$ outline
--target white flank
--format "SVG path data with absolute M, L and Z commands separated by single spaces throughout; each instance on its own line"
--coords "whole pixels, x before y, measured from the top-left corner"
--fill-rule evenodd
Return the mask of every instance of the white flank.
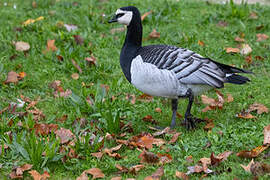
M 132 11 L 126 11 L 119 9 L 118 9 L 115 14 L 117 14 L 115 15 L 123 13 L 125 14 L 116 20 L 121 24 L 127 25 L 127 27 L 130 23 L 132 19 L 133 13 Z

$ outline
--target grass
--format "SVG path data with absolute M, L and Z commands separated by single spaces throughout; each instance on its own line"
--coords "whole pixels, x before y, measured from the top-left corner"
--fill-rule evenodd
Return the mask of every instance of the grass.
M 242 150 L 249 150 L 261 145 L 263 138 L 263 128 L 269 124 L 269 114 L 257 115 L 258 119 L 250 120 L 235 118 L 236 114 L 256 101 L 270 107 L 269 60 L 270 40 L 256 43 L 256 34 L 261 32 L 269 35 L 269 28 L 270 7 L 266 6 L 244 4 L 240 5 L 229 4 L 221 5 L 209 3 L 183 0 L 179 1 L 141 1 L 137 0 L 130 2 L 117 0 L 113 1 L 81 0 L 76 7 L 71 0 L 60 1 L 50 0 L 46 1 L 36 0 L 37 8 L 33 8 L 30 1 L 11 0 L 5 7 L 1 2 L 0 31 L 0 81 L 5 82 L 8 71 L 25 72 L 27 77 L 15 84 L 0 84 L 0 110 L 17 100 L 21 94 L 34 100 L 41 97 L 36 107 L 43 111 L 45 118 L 38 121 L 45 123 L 54 123 L 61 127 L 69 129 L 78 137 L 85 130 L 90 132 L 94 131 L 93 126 L 80 127 L 72 125 L 77 118 L 85 118 L 87 122 L 92 122 L 102 129 L 97 136 L 104 136 L 107 131 L 116 134 L 120 118 L 125 116 L 124 123 L 131 122 L 134 132 L 128 133 L 127 138 L 145 131 L 149 132 L 147 125 L 152 125 L 140 120 L 146 115 L 152 115 L 154 119 L 158 121 L 160 126 L 168 126 L 171 118 L 170 102 L 166 99 L 156 98 L 150 103 L 138 101 L 134 104 L 126 99 L 126 94 L 134 94 L 138 96 L 142 94 L 126 81 L 122 73 L 119 64 L 119 54 L 125 36 L 123 32 L 111 34 L 110 30 L 121 25 L 111 25 L 106 22 L 117 8 L 128 5 L 134 5 L 140 8 L 142 14 L 150 10 L 154 11 L 143 21 L 145 39 L 154 28 L 161 33 L 161 38 L 152 40 L 144 41 L 144 45 L 151 44 L 168 44 L 188 48 L 204 56 L 210 57 L 220 62 L 246 68 L 253 71 L 255 75 L 249 75 L 252 82 L 242 86 L 228 84 L 221 90 L 223 94 L 233 94 L 234 102 L 225 105 L 222 110 L 215 110 L 204 113 L 200 111 L 205 107 L 200 100 L 194 105 L 192 111 L 195 116 L 203 118 L 207 117 L 214 120 L 215 126 L 209 133 L 203 130 L 204 124 L 199 124 L 195 131 L 187 131 L 178 123 L 176 130 L 182 132 L 180 139 L 175 145 L 165 145 L 172 150 L 168 153 L 173 156 L 173 162 L 164 166 L 165 172 L 164 179 L 175 179 L 175 170 L 186 172 L 188 165 L 185 158 L 191 154 L 195 162 L 204 157 L 209 157 L 212 152 L 218 154 L 227 150 L 238 152 Z M 60 159 L 64 156 L 59 152 L 60 144 L 54 134 L 48 135 L 49 142 L 35 135 L 29 129 L 33 128 L 35 123 L 31 115 L 21 117 L 5 111 L 0 117 L 0 144 L 8 144 L 10 148 L 0 155 L 0 176 L 7 177 L 14 166 L 30 163 L 40 172 L 47 170 L 53 179 L 69 178 L 74 179 L 87 169 L 97 167 L 103 171 L 108 179 L 114 176 L 116 171 L 115 164 L 120 164 L 128 167 L 139 163 L 139 151 L 123 148 L 119 153 L 128 158 L 117 160 L 105 155 L 100 161 L 89 154 L 99 148 L 87 145 L 82 141 L 76 143 L 76 151 L 84 157 L 83 159 L 72 158 L 63 163 Z M 229 159 L 213 169 L 215 173 L 206 178 L 211 179 L 248 179 L 253 176 L 241 169 L 240 164 L 247 164 L 250 160 L 241 159 L 234 154 Z M 245 56 L 238 54 L 227 54 L 223 48 L 237 46 L 234 38 L 244 32 L 246 41 L 252 48 L 252 56 L 254 63 L 249 66 L 245 61 Z M 54 98 L 53 91 L 48 85 L 55 80 L 60 80 L 64 89 L 72 89 L 72 95 L 67 98 Z M 140 180 L 153 173 L 159 166 L 147 165 L 138 175 L 122 174 L 124 178 L 133 177 Z M 15 50 L 12 41 L 24 41 L 29 43 L 31 48 L 27 54 Z M 48 39 L 55 39 L 55 43 L 58 50 L 52 53 L 43 54 Z M 79 71 L 72 65 L 71 59 L 75 60 L 83 70 L 78 80 L 71 79 L 71 74 Z M 58 27 L 59 22 L 78 25 L 78 31 L 67 32 L 63 27 Z M 24 27 L 20 24 L 30 18 L 37 18 L 43 15 L 45 19 Z M 90 56 L 91 52 L 97 59 L 97 66 L 89 66 L 84 59 Z M 183 115 L 187 104 L 186 100 L 180 100 L 178 112 Z M 84 43 L 80 46 L 73 40 L 73 35 L 79 35 L 84 38 Z M 94 106 L 89 106 L 86 102 L 86 98 L 91 94 L 94 98 Z M 114 141 L 105 141 L 104 146 L 109 148 L 117 145 Z M 219 27 L 215 25 L 220 21 L 228 21 L 228 27 Z M 258 13 L 258 19 L 254 20 L 248 17 L 251 12 Z M 99 84 L 106 84 L 110 87 L 106 94 Z M 261 154 L 256 160 L 270 163 L 269 159 L 263 159 Z M 57 120 L 67 114 L 67 120 L 62 123 Z M 155 147 L 150 151 L 164 153 L 165 151 Z M 264 57 L 264 61 L 256 61 L 255 56 Z M 158 113 L 153 110 L 158 107 L 162 108 L 162 113 Z M 11 131 L 13 136 L 12 142 L 6 133 Z M 60 62 L 55 55 L 62 55 L 64 60 Z M 205 43 L 204 47 L 198 45 L 198 39 Z M 203 149 L 207 142 L 211 142 L 211 147 Z M 199 178 L 202 174 L 193 174 L 191 178 Z M 13 30 L 17 27 L 23 27 L 21 32 Z M 116 100 L 111 103 L 111 96 L 116 96 Z M 15 59 L 9 60 L 14 54 L 18 55 Z M 263 24 L 262 30 L 255 29 Z M 22 126 L 15 125 L 21 120 Z M 25 107 L 17 110 L 25 112 Z M 213 91 L 206 95 L 214 96 Z M 169 140 L 169 135 L 165 135 L 165 139 Z M 14 124 L 8 125 L 11 119 Z M 89 137 L 85 137 L 85 141 L 89 141 Z M 12 7 L 16 3 L 16 10 Z M 46 151 L 46 156 L 41 155 Z M 267 179 L 266 175 L 261 179 Z M 266 150 L 263 154 L 270 151 Z

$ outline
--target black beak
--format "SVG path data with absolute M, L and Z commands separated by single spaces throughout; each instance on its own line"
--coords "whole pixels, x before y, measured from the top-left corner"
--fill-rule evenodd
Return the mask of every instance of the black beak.
M 108 23 L 112 23 L 117 22 L 117 19 L 115 15 L 114 15 L 112 19 L 108 21 Z

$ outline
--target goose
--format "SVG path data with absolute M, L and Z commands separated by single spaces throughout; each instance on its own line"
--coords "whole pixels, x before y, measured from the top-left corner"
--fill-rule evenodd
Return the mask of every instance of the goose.
M 188 49 L 169 45 L 154 45 L 142 46 L 142 35 L 143 29 L 139 10 L 133 6 L 128 6 L 117 9 L 112 19 L 107 22 L 112 23 L 116 22 L 127 26 L 127 31 L 124 43 L 121 50 L 120 57 L 120 64 L 123 72 L 127 80 L 139 90 L 152 96 L 164 97 L 171 99 L 172 117 L 170 127 L 174 128 L 176 124 L 176 114 L 178 106 L 178 99 L 183 98 L 188 98 L 188 103 L 184 118 L 184 124 L 187 129 L 195 128 L 196 119 L 192 116 L 191 111 L 192 104 L 195 96 L 202 94 L 204 92 L 214 88 L 224 88 L 224 83 L 243 84 L 249 81 L 249 78 L 236 74 L 237 73 L 253 73 L 250 71 L 234 67 L 217 62 L 209 58 L 204 57 Z

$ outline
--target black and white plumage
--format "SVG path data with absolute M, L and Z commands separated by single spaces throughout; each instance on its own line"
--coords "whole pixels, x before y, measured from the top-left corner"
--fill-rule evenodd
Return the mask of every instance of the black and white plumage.
M 185 114 L 185 118 L 184 122 L 187 128 L 192 128 L 196 126 L 190 112 L 194 96 L 213 88 L 223 88 L 225 83 L 243 84 L 250 80 L 246 77 L 235 74 L 236 73 L 251 73 L 249 71 L 219 63 L 204 57 L 190 50 L 173 46 L 163 45 L 156 45 L 142 46 L 142 26 L 140 12 L 136 7 L 130 6 L 126 7 L 123 7 L 117 10 L 113 19 L 108 22 L 116 22 L 127 25 L 127 32 L 124 44 L 121 51 L 120 60 L 121 67 L 127 80 L 138 89 L 143 92 L 150 95 L 171 98 L 172 100 L 172 109 L 173 113 L 172 118 L 171 127 L 175 126 L 176 113 L 178 104 L 178 98 L 189 98 L 189 103 Z

